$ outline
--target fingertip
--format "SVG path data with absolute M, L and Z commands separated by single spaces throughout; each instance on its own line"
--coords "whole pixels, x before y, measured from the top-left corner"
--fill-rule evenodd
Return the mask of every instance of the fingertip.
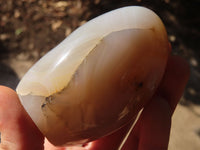
M 6 125 L 5 122 L 10 115 L 10 113 L 6 113 L 6 110 L 11 110 L 12 108 L 13 115 L 17 114 L 15 112 L 17 111 L 17 107 L 13 107 L 13 105 L 19 105 L 19 102 L 18 97 L 14 90 L 13 90 L 9 88 L 4 86 L 0 86 L 0 132 L 5 125 Z
M 123 147 L 123 150 L 130 150 L 134 149 L 143 150 L 150 150 L 154 149 L 159 150 L 167 150 L 168 146 L 169 136 L 171 124 L 171 116 L 170 107 L 166 100 L 159 96 L 155 95 L 150 102 L 145 107 L 141 115 L 134 128 L 131 132 L 126 142 Z
M 186 85 L 188 81 L 190 74 L 190 69 L 189 65 L 186 60 L 179 56 L 170 56 L 168 62 L 166 69 L 166 71 L 162 81 L 158 89 L 158 93 L 167 100 L 171 108 L 172 112 L 173 113 L 176 107 L 176 106 L 180 99 L 184 91 Z
M 175 56 L 171 56 L 169 57 L 168 66 L 170 69 L 176 70 L 176 72 L 175 72 L 177 76 L 181 76 L 182 74 L 183 78 L 187 79 L 186 80 L 189 78 L 190 74 L 190 67 L 188 62 L 183 58 L 177 55 L 173 55 Z
M 5 104 L 6 100 L 8 103 L 9 101 L 14 99 L 18 99 L 18 97 L 15 91 L 8 87 L 0 85 L 0 104 Z
M 43 147 L 44 137 L 27 114 L 20 102 L 18 97 L 15 91 L 7 87 L 1 86 L 0 87 L 0 122 L 1 142 L 0 147 L 3 147 L 7 149 L 18 149 L 23 150 L 28 149 L 32 150 L 33 149 L 39 149 L 37 150 L 43 149 Z
M 171 112 L 170 107 L 167 101 L 163 98 L 159 96 L 155 95 L 152 99 L 151 103 L 148 104 L 144 109 L 144 111 L 141 117 L 141 119 L 140 136 L 139 149 L 142 150 L 149 150 L 153 149 L 162 150 L 167 150 L 168 148 L 169 137 L 170 133 L 171 123 Z

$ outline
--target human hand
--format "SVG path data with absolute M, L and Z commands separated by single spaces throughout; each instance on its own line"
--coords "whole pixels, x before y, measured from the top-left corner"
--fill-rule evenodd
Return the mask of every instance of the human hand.
M 177 56 L 171 56 L 168 61 L 168 63 L 165 74 L 161 83 L 156 93 L 155 94 L 145 107 L 139 119 L 130 134 L 122 149 L 125 150 L 155 150 L 167 150 L 169 138 L 171 123 L 171 117 L 182 94 L 184 90 L 186 84 L 189 77 L 189 68 L 186 62 L 181 58 Z M 0 86 L 0 124 L 1 140 L 0 149 L 5 150 L 49 150 L 62 150 L 66 149 L 87 150 L 116 150 L 123 137 L 122 135 L 125 133 L 130 126 L 128 124 L 116 132 L 110 135 L 90 143 L 86 147 L 68 148 L 57 148 L 51 145 L 46 139 L 44 143 L 44 137 L 27 114 L 23 108 L 20 102 L 16 93 L 12 90 L 6 87 Z

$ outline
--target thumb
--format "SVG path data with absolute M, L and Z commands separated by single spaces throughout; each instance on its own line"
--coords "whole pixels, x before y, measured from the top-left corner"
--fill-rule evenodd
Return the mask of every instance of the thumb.
M 0 124 L 1 140 L 0 149 L 13 150 L 13 149 L 18 150 L 28 150 L 26 149 L 33 150 L 42 150 L 43 148 L 44 137 L 43 136 L 37 128 L 31 119 L 23 108 L 20 102 L 16 93 L 12 90 L 6 87 L 0 86 Z

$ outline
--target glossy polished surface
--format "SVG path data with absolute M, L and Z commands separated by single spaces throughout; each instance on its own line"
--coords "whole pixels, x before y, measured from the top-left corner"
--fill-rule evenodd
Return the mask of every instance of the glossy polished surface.
M 18 85 L 17 92 L 24 107 L 43 134 L 55 145 L 71 145 L 83 143 L 93 140 L 108 134 L 119 128 L 133 118 L 154 93 L 163 75 L 168 56 L 169 50 L 167 36 L 165 29 L 161 21 L 157 15 L 148 9 L 141 7 L 125 7 L 108 13 L 94 19 L 84 25 L 75 31 L 59 45 L 52 50 L 30 69 Z

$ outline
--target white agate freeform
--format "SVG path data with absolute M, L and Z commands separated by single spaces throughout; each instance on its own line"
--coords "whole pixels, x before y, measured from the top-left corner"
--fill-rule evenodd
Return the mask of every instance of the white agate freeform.
M 37 126 L 50 142 L 56 145 L 73 145 L 88 142 L 94 140 L 110 133 L 118 129 L 135 116 L 153 95 L 161 80 L 164 73 L 169 53 L 169 47 L 167 35 L 164 25 L 157 15 L 149 9 L 141 7 L 125 7 L 107 13 L 92 20 L 77 29 L 67 38 L 38 61 L 25 75 L 20 82 L 16 90 L 23 106 Z

